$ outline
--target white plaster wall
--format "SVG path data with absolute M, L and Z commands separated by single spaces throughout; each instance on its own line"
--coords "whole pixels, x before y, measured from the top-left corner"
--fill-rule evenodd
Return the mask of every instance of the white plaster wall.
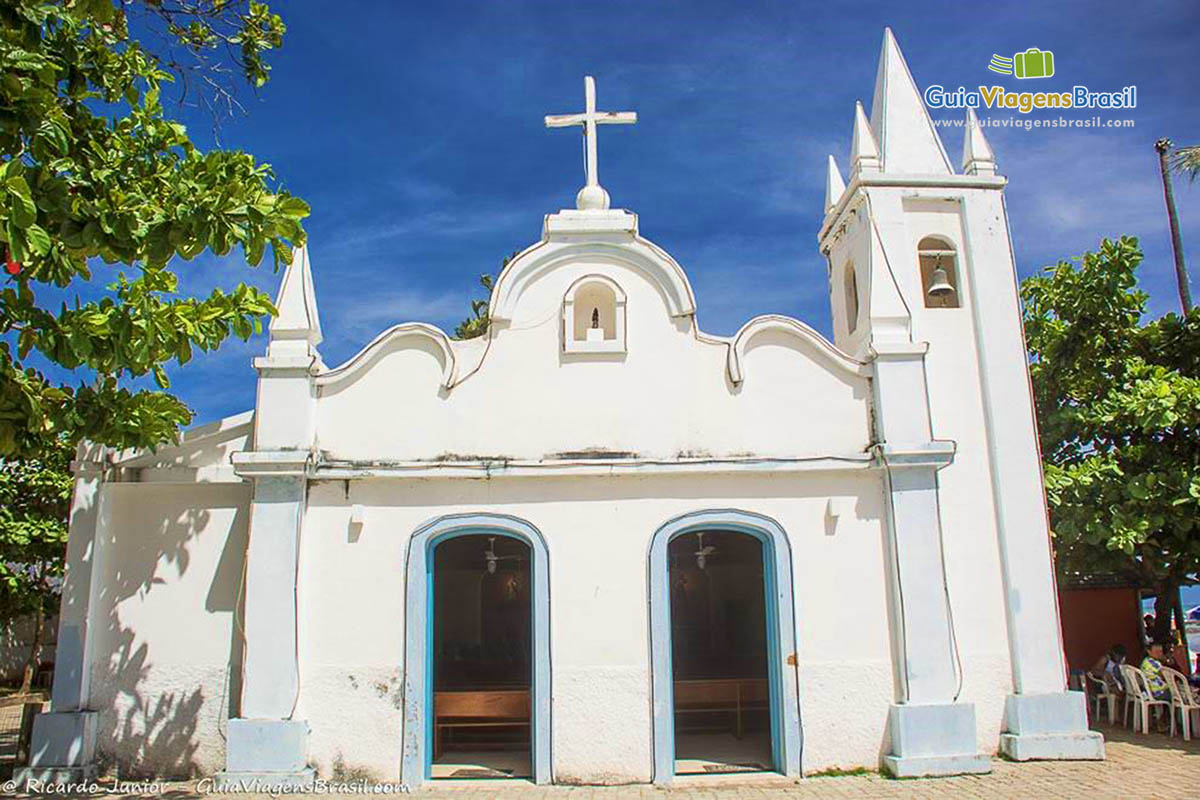
M 958 445 L 954 463 L 939 472 L 940 500 L 949 590 L 959 648 L 964 662 L 962 699 L 975 703 L 979 744 L 983 753 L 995 751 L 1002 723 L 1005 696 L 1012 691 L 997 534 L 982 400 L 978 380 L 978 365 L 971 307 L 972 286 L 967 258 L 983 258 L 965 247 L 961 203 L 931 198 L 908 198 L 902 202 L 910 247 L 901 268 L 918 277 L 917 243 L 926 236 L 939 235 L 953 243 L 959 254 L 957 264 L 961 307 L 954 309 L 930 309 L 913 296 L 914 338 L 930 343 L 926 366 L 933 439 L 952 440 Z M 996 268 L 987 259 L 975 268 Z
M 670 318 L 658 286 L 632 267 L 583 261 L 551 269 L 524 291 L 511 324 L 500 328 L 476 372 L 478 345 L 461 347 L 460 384 L 448 392 L 440 389 L 441 364 L 432 347 L 393 347 L 378 357 L 367 372 L 320 388 L 317 445 L 334 459 L 413 460 L 458 457 L 538 458 L 595 448 L 661 458 L 710 455 L 810 456 L 862 452 L 869 440 L 866 380 L 835 371 L 810 343 L 769 334 L 752 338 L 745 357 L 743 385 L 735 387 L 726 376 L 727 345 L 697 339 L 692 318 Z M 561 354 L 560 315 L 563 294 L 578 277 L 599 273 L 610 276 L 627 292 L 628 353 L 624 356 Z
M 224 767 L 224 723 L 237 680 L 226 672 L 239 656 L 234 624 L 246 538 L 249 492 L 243 484 L 116 484 L 103 485 L 111 511 L 107 528 L 98 532 L 97 590 L 92 608 L 92 695 L 89 706 L 100 711 L 98 748 L 104 760 L 119 764 L 122 775 L 143 774 L 177 777 L 214 772 Z
M 871 287 L 859 287 L 878 300 L 894 290 L 902 297 L 901 307 L 911 313 L 911 340 L 929 344 L 925 364 L 932 439 L 956 442 L 955 462 L 938 472 L 939 498 L 949 599 L 962 666 L 961 700 L 975 704 L 979 750 L 995 752 L 1002 723 L 1005 697 L 1012 689 L 1002 581 L 988 451 L 987 431 L 979 382 L 979 365 L 972 307 L 971 270 L 1010 270 L 1007 252 L 979 252 L 966 237 L 963 215 L 980 205 L 986 190 L 959 188 L 869 187 L 870 203 L 863 206 L 874 214 L 873 225 L 864 224 L 854 215 L 845 215 L 847 234 L 834 239 L 830 256 L 836 266 L 852 258 L 860 267 L 873 242 L 875 249 L 870 271 Z M 956 309 L 929 309 L 924 306 L 916 244 L 927 235 L 939 235 L 954 243 L 959 255 L 957 264 L 961 306 Z M 834 304 L 838 345 L 861 356 L 869 342 L 870 323 L 865 312 L 855 337 L 845 336 L 842 306 Z M 993 232 L 1004 220 L 995 216 L 977 219 L 973 224 Z M 891 325 L 890 311 L 876 308 L 880 327 Z
M 403 709 L 404 572 L 406 535 L 381 535 L 379 526 L 386 515 L 371 507 L 365 524 L 352 539 L 346 483 L 335 482 L 310 485 L 308 510 L 301 538 L 299 608 L 300 620 L 300 693 L 296 716 L 310 720 L 310 760 L 323 775 L 330 775 L 339 760 L 349 768 L 365 769 L 380 779 L 399 779 Z
M 652 762 L 650 701 L 647 556 L 653 531 L 675 515 L 707 508 L 738 508 L 771 516 L 782 524 L 792 541 L 798 634 L 801 708 L 807 772 L 833 766 L 877 766 L 884 741 L 887 709 L 893 698 L 892 661 L 888 643 L 880 479 L 873 471 L 834 474 L 460 480 L 366 480 L 349 485 L 335 480 L 312 485 L 302 545 L 301 714 L 311 722 L 313 762 L 328 771 L 336 758 L 380 776 L 397 776 L 400 754 L 399 672 L 404 639 L 404 551 L 411 533 L 423 523 L 446 514 L 485 511 L 515 515 L 537 526 L 547 541 L 550 563 L 554 768 L 559 782 L 612 783 L 650 780 Z M 852 512 L 833 524 L 824 516 L 828 497 L 849 497 Z M 367 506 L 367 523 L 352 537 L 348 517 L 353 503 Z

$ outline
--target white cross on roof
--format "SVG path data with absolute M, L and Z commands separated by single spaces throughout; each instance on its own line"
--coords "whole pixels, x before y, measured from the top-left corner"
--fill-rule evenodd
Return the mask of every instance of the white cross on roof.
M 585 151 L 585 171 L 586 183 L 577 196 L 577 206 L 581 209 L 606 209 L 610 206 L 607 192 L 599 185 L 597 167 L 596 126 L 600 124 L 634 124 L 637 120 L 637 112 L 609 112 L 596 110 L 596 94 L 595 81 L 592 76 L 585 76 L 585 111 L 581 113 L 561 115 L 546 115 L 545 126 L 553 128 L 579 125 L 583 127 Z

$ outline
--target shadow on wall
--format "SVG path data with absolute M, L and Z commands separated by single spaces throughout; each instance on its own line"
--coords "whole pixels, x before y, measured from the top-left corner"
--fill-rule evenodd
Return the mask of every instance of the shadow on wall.
M 195 505 L 161 521 L 157 529 L 110 525 L 100 549 L 103 583 L 97 595 L 93 621 L 97 644 L 91 676 L 91 706 L 99 712 L 97 752 L 101 767 L 125 777 L 191 778 L 219 767 L 224 758 L 223 742 L 213 740 L 217 732 L 223 740 L 225 720 L 235 707 L 236 687 L 229 677 L 241 673 L 241 613 L 239 593 L 246 543 L 247 509 L 239 505 L 227 534 L 224 524 L 206 531 L 212 515 L 201 491 L 192 495 Z M 205 652 L 198 642 L 195 664 L 176 657 L 169 664 L 155 667 L 146 634 L 122 623 L 122 606 L 135 610 L 142 620 L 152 616 L 137 606 L 156 602 L 156 591 L 165 603 L 152 622 L 151 640 L 164 637 L 164 625 L 174 626 L 166 635 L 180 637 L 170 645 L 177 652 L 193 646 L 187 618 L 207 613 L 228 613 L 234 616 L 230 648 L 224 653 Z M 206 597 L 199 590 L 189 597 L 186 577 L 193 549 L 216 547 L 210 538 L 201 544 L 200 537 L 226 536 Z M 173 588 L 185 598 L 162 593 L 168 582 L 184 584 Z M 160 616 L 174 611 L 177 616 L 164 622 Z

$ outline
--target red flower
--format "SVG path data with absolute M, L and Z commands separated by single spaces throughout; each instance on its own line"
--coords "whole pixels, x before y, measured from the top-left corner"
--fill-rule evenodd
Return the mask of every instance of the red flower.
M 14 276 L 20 273 L 21 264 L 12 257 L 11 252 L 6 250 L 6 260 L 5 267 L 8 274 Z

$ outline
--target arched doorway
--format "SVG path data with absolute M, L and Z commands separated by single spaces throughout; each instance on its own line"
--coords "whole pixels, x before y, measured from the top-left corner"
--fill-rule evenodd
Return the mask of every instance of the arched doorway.
M 692 513 L 668 522 L 655 534 L 650 551 L 650 573 L 655 783 L 670 783 L 676 774 L 772 770 L 788 775 L 799 775 L 801 742 L 795 668 L 795 638 L 790 550 L 783 528 L 769 518 L 743 511 L 721 510 Z
M 549 616 L 548 555 L 540 534 L 527 522 L 506 516 L 481 514 L 445 516 L 417 530 L 410 543 L 407 568 L 404 748 L 401 778 L 410 789 L 431 778 L 531 777 L 538 783 L 550 782 Z

